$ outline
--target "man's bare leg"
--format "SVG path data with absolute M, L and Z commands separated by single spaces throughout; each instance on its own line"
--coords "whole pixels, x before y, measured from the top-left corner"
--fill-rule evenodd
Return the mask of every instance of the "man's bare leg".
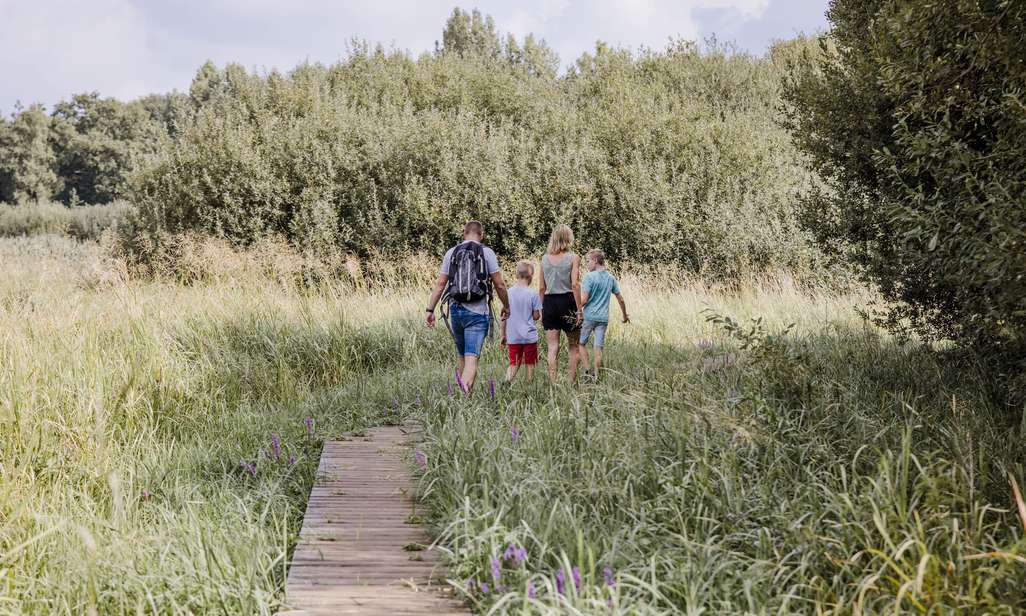
M 599 372 L 602 360 L 602 354 L 603 350 L 602 347 L 594 347 L 594 374 L 597 379 Z
M 518 364 L 512 364 L 507 368 L 506 379 L 506 383 L 512 382 L 516 375 L 518 371 Z
M 465 386 L 465 390 L 468 394 L 472 391 L 476 377 L 479 359 L 477 356 L 467 355 L 461 362 L 463 365 L 461 376 Z
M 569 351 L 569 368 L 568 375 L 571 382 L 572 383 L 576 382 L 577 371 L 579 360 L 580 345 L 576 343 L 571 343 Z

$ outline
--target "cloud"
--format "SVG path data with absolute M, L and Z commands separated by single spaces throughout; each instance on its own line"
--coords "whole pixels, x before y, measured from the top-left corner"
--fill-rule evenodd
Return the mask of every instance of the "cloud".
M 15 101 L 53 103 L 74 93 L 95 90 L 124 99 L 173 89 L 186 90 L 197 68 L 208 59 L 220 65 L 233 61 L 255 69 L 288 69 L 303 61 L 332 63 L 344 55 L 348 41 L 355 37 L 419 53 L 431 50 L 457 0 L 288 0 L 13 0 L 0 0 L 0 57 L 4 58 L 0 88 L 0 111 L 11 111 Z M 670 38 L 703 39 L 713 28 L 753 39 L 761 52 L 773 32 L 758 26 L 770 20 L 778 30 L 791 22 L 788 5 L 805 5 L 820 20 L 827 0 L 776 0 L 771 10 L 771 0 L 525 0 L 515 3 L 490 0 L 463 3 L 493 16 L 499 29 L 523 36 L 530 32 L 547 40 L 567 66 L 599 40 L 618 46 L 663 48 Z

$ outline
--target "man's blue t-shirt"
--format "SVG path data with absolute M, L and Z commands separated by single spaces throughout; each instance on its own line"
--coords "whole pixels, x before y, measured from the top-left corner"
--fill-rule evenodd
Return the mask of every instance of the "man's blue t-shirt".
M 609 304 L 611 295 L 620 293 L 620 289 L 616 280 L 608 271 L 600 270 L 587 273 L 582 281 L 582 292 L 588 294 L 588 300 L 584 307 L 584 319 L 590 321 L 608 323 Z

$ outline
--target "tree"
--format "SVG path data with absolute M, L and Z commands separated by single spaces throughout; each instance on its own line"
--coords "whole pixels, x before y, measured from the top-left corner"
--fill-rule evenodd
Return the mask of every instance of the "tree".
M 788 122 L 798 146 L 826 184 L 803 203 L 805 223 L 822 245 L 858 266 L 866 279 L 876 284 L 893 307 L 882 312 L 883 321 L 898 332 L 914 330 L 929 338 L 950 338 L 1020 353 L 1026 348 L 1026 167 L 1021 163 L 1026 155 L 1026 48 L 1021 44 L 1026 31 L 1026 3 L 1008 1 L 930 0 L 887 2 L 880 0 L 833 0 L 827 15 L 833 27 L 818 53 L 803 53 L 786 87 Z
M 57 197 L 64 202 L 107 203 L 125 196 L 128 176 L 138 157 L 156 150 L 164 133 L 162 127 L 152 120 L 147 110 L 138 105 L 126 104 L 111 98 L 102 98 L 94 92 L 72 96 L 72 100 L 59 102 L 52 113 L 54 144 L 57 170 L 63 181 L 63 189 Z
M 559 57 L 547 44 L 544 39 L 540 40 L 536 39 L 533 34 L 527 34 L 521 46 L 512 34 L 507 34 L 504 50 L 507 61 L 513 66 L 521 67 L 531 75 L 550 78 L 555 78 L 559 65 Z
M 0 178 L 6 178 L 0 182 L 0 186 L 6 186 L 4 194 L 0 195 L 0 200 L 22 202 L 49 200 L 61 190 L 62 182 L 56 171 L 56 159 L 51 142 L 52 134 L 50 119 L 41 105 L 35 104 L 26 109 L 19 109 L 0 136 Z
M 470 14 L 456 7 L 446 23 L 443 33 L 443 53 L 453 53 L 464 56 L 473 55 L 494 58 L 499 57 L 501 52 L 500 40 L 492 16 L 484 16 L 475 8 Z

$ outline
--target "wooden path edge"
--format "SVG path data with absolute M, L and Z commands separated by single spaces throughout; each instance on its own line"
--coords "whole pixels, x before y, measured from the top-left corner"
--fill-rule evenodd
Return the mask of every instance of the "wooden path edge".
M 427 614 L 434 616 L 461 615 L 471 613 L 453 594 L 453 589 L 446 584 L 438 553 L 428 548 L 432 543 L 417 520 L 418 506 L 412 498 L 416 486 L 404 457 L 409 455 L 408 445 L 417 433 L 409 427 L 388 426 L 367 430 L 364 436 L 353 436 L 350 440 L 325 442 L 304 518 L 286 580 L 286 607 L 278 614 L 292 616 Z

